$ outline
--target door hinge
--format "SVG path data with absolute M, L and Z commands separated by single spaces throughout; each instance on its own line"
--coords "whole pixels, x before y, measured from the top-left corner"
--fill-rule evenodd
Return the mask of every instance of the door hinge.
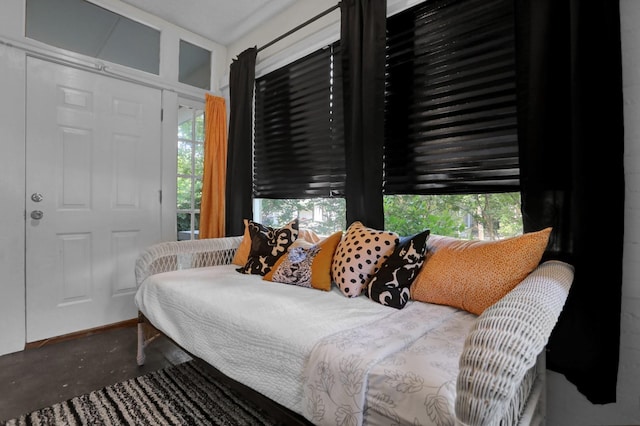
M 159 203 L 162 204 L 162 190 L 159 190 Z
M 163 114 L 164 110 L 162 109 L 161 108 L 160 119 L 162 123 L 163 121 Z

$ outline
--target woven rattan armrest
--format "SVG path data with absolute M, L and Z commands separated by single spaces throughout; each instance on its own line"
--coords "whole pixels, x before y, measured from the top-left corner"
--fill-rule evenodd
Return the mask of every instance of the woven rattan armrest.
M 136 283 L 138 287 L 148 277 L 155 274 L 176 270 L 219 265 L 231 264 L 234 256 L 242 240 L 242 236 L 186 241 L 175 241 L 158 243 L 147 248 L 136 260 L 135 271 Z M 145 348 L 161 334 L 139 311 L 138 318 L 138 326 L 137 363 L 143 366 L 146 358 Z
M 231 264 L 236 251 L 243 237 L 239 236 L 186 241 L 175 241 L 158 243 L 147 248 L 136 260 L 135 271 L 136 283 L 138 287 L 148 276 L 159 273 L 181 269 L 185 269 L 218 265 Z
M 484 311 L 478 318 L 467 337 L 460 359 L 460 369 L 457 381 L 457 392 L 455 406 L 456 416 L 461 423 L 467 425 L 498 425 L 503 418 L 509 423 L 506 418 L 509 406 L 513 399 L 526 372 L 535 365 L 538 357 L 544 349 L 546 344 L 562 310 L 573 280 L 574 270 L 571 265 L 558 261 L 549 261 L 542 264 L 502 299 Z

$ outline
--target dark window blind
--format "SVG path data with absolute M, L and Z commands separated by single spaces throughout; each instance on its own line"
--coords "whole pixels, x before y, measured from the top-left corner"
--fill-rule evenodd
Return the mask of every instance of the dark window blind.
M 514 26 L 513 2 L 509 0 L 428 0 L 413 8 L 388 18 L 388 47 L 385 111 L 385 139 L 384 190 L 386 194 L 435 194 L 503 192 L 519 190 L 519 172 L 516 107 Z
M 335 64 L 339 64 L 339 45 L 336 43 L 266 75 L 256 80 L 254 160 L 254 198 L 294 199 L 337 196 L 344 193 L 345 170 L 341 99 L 341 78 L 333 74 Z

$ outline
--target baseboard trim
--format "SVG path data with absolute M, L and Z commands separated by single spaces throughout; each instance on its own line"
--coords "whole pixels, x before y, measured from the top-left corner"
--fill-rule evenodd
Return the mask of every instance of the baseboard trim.
M 98 327 L 79 331 L 63 335 L 32 342 L 25 343 L 25 350 L 40 348 L 46 345 L 52 344 L 75 339 L 116 329 L 131 327 L 137 327 L 138 318 L 132 318 L 134 319 L 127 320 Z

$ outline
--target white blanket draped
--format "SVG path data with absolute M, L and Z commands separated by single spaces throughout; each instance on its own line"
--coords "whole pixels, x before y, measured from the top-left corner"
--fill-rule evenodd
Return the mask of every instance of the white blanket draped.
M 453 411 L 458 357 L 464 342 L 464 338 L 476 316 L 447 306 L 430 305 L 415 302 L 379 321 L 334 334 L 323 339 L 315 346 L 305 367 L 304 402 L 305 416 L 317 425 L 344 425 L 355 426 L 365 424 L 446 424 L 453 421 Z

